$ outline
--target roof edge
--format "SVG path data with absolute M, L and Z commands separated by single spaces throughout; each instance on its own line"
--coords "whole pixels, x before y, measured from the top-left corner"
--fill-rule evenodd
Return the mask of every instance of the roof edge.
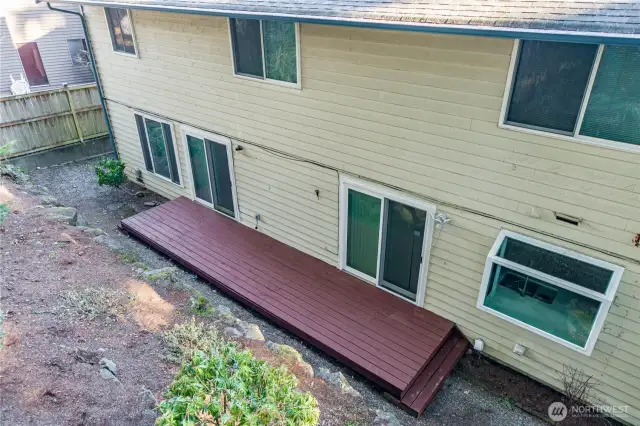
M 640 34 L 624 34 L 600 32 L 589 32 L 499 27 L 471 25 L 438 24 L 401 21 L 389 21 L 322 16 L 318 16 L 242 11 L 234 11 L 225 9 L 181 7 L 143 4 L 122 3 L 115 1 L 87 0 L 65 0 L 65 3 L 91 6 L 118 7 L 136 10 L 147 10 L 239 18 L 280 20 L 314 24 L 333 25 L 390 30 L 409 31 L 441 34 L 466 35 L 505 38 L 602 44 L 633 45 L 640 45 Z M 47 3 L 47 0 L 35 0 L 35 3 Z

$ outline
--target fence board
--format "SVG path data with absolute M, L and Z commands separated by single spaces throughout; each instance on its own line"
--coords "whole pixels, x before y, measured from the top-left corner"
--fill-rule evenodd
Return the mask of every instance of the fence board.
M 11 143 L 10 158 L 45 149 L 94 138 L 104 136 L 107 132 L 98 93 L 95 84 L 90 84 L 28 94 L 0 98 L 0 146 Z

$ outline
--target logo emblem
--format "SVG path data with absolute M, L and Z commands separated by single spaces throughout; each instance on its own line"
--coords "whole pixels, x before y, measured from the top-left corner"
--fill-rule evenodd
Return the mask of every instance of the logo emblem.
M 548 411 L 548 415 L 552 421 L 558 422 L 562 421 L 566 418 L 568 414 L 568 410 L 565 404 L 561 402 L 554 402 L 549 406 Z

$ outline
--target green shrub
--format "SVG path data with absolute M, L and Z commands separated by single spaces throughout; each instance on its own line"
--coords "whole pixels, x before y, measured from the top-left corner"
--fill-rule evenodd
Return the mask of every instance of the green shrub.
M 0 203 L 0 224 L 2 224 L 2 223 L 7 216 L 8 216 L 11 211 L 7 203 Z
M 123 251 L 118 256 L 121 262 L 134 264 L 141 261 L 140 257 L 137 252 L 129 251 Z
M 12 152 L 12 148 L 13 144 L 17 141 L 14 140 L 13 141 L 9 141 L 9 142 L 3 145 L 0 145 L 0 157 L 6 157 Z
M 117 188 L 125 182 L 127 176 L 124 174 L 125 164 L 119 160 L 109 159 L 102 159 L 95 168 L 95 171 L 98 178 L 98 183 L 100 186 L 105 185 L 112 186 Z
M 186 425 L 246 425 L 255 426 L 266 425 L 309 426 L 317 424 L 320 414 L 317 401 L 310 393 L 304 393 L 298 390 L 296 378 L 283 367 L 275 368 L 253 357 L 249 351 L 239 351 L 233 343 L 227 343 L 213 348 L 208 354 L 197 352 L 189 362 L 183 366 L 165 396 L 166 400 L 159 404 L 160 415 L 156 424 L 161 426 Z
M 208 299 L 203 296 L 198 292 L 190 297 L 190 307 L 193 312 L 197 315 L 203 317 L 210 316 L 213 312 L 213 308 L 210 303 Z

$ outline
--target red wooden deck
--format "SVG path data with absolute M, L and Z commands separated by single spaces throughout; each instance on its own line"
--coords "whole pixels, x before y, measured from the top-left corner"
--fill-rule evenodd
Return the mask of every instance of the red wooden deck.
M 241 302 L 253 308 L 284 328 L 289 330 L 376 383 L 410 411 L 419 414 L 433 397 L 466 348 L 467 343 L 452 322 L 400 299 L 293 248 L 185 198 L 179 198 L 123 220 L 121 224 L 122 229 L 165 254 Z

